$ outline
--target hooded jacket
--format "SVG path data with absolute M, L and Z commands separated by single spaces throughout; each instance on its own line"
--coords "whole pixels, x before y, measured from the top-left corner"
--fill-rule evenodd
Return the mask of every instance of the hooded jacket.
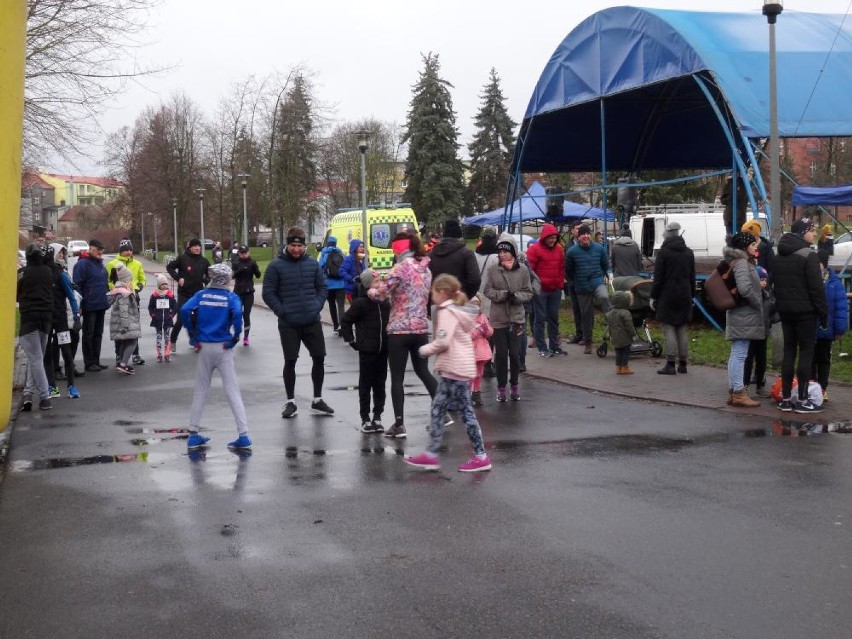
M 472 305 L 458 306 L 450 299 L 435 307 L 434 340 L 420 347 L 419 352 L 422 357 L 437 355 L 434 368 L 441 376 L 456 380 L 468 381 L 476 377 L 476 366 L 473 343 L 471 333 L 478 310 Z
M 430 259 L 430 268 L 433 278 L 446 273 L 455 276 L 460 282 L 462 291 L 471 299 L 479 290 L 481 281 L 480 271 L 476 257 L 472 251 L 466 247 L 463 241 L 457 238 L 443 238 L 432 250 L 429 255 Z
M 695 260 L 693 251 L 687 246 L 682 236 L 666 238 L 657 254 L 654 269 L 651 298 L 655 300 L 655 313 L 657 321 L 673 326 L 681 326 L 687 324 L 691 318 L 692 300 L 695 294 Z
M 83 252 L 73 268 L 73 283 L 83 298 L 81 309 L 82 313 L 105 310 L 111 305 L 107 297 L 108 289 L 108 275 L 102 259 Z
M 344 283 L 344 288 L 346 293 L 354 297 L 357 292 L 357 279 L 366 267 L 365 260 L 357 260 L 357 249 L 364 243 L 359 239 L 355 238 L 350 241 L 349 246 L 349 252 L 340 268 L 340 275 Z
M 18 277 L 16 298 L 19 306 L 21 320 L 20 329 L 20 336 L 38 330 L 49 333 L 52 319 L 54 299 L 53 286 L 53 273 L 51 268 L 43 264 L 41 253 L 37 251 L 32 255 L 28 253 L 26 257 L 27 264 L 19 273 Z
M 848 328 L 849 312 L 849 307 L 845 289 L 841 280 L 831 268 L 826 271 L 827 275 L 824 286 L 828 311 L 825 328 L 818 328 L 817 339 L 832 340 L 845 334 Z
M 329 245 L 323 248 L 319 257 L 319 266 L 325 277 L 327 286 L 329 290 L 339 290 L 344 288 L 345 283 L 341 273 L 339 273 L 339 277 L 332 277 L 325 274 L 325 267 L 330 255 L 334 252 L 340 253 L 343 257 L 345 263 L 345 257 L 342 251 L 337 245 L 337 239 L 331 236 L 328 239 Z
M 484 295 L 492 302 L 490 310 L 489 319 L 495 330 L 505 328 L 511 323 L 523 324 L 525 320 L 524 303 L 530 301 L 534 294 L 532 288 L 529 269 L 516 258 L 510 269 L 504 268 L 498 258 L 486 268 L 482 286 Z M 517 244 L 513 236 L 507 233 L 502 233 L 498 239 L 498 243 L 509 242 L 516 250 Z
M 819 266 L 818 257 L 801 235 L 786 232 L 779 241 L 777 254 L 772 261 L 772 274 L 777 310 L 782 319 L 794 321 L 816 315 L 823 324 L 828 312 L 823 281 Z
M 130 270 L 133 275 L 132 281 L 134 290 L 138 292 L 142 290 L 146 284 L 146 279 L 143 266 L 140 261 L 132 256 L 125 256 L 119 255 L 105 265 L 108 275 L 112 273 L 112 269 L 117 267 L 119 264 L 123 264 Z M 114 283 L 110 277 L 108 284 L 110 290 L 114 287 Z
M 121 268 L 118 273 L 127 273 L 127 277 L 122 279 L 121 274 L 113 289 L 108 294 L 109 302 L 112 307 L 110 314 L 110 340 L 126 340 L 139 339 L 141 335 L 140 313 L 138 300 L 133 288 L 132 273 L 129 269 Z
M 260 278 L 262 274 L 255 260 L 249 256 L 244 259 L 239 257 L 232 265 L 233 275 L 234 281 L 233 292 L 239 295 L 246 295 L 255 292 L 254 283 L 254 278 Z
M 607 312 L 606 317 L 613 348 L 624 348 L 630 346 L 636 333 L 629 308 L 632 302 L 632 294 L 627 291 L 616 291 L 612 297 L 612 304 L 613 308 Z
M 619 236 L 613 243 L 611 250 L 611 258 L 613 274 L 616 276 L 634 276 L 639 274 L 643 269 L 643 264 L 641 252 L 639 247 L 635 240 L 628 236 Z
M 204 287 L 208 281 L 207 269 L 210 265 L 208 260 L 203 256 L 203 252 L 196 255 L 187 248 L 185 252 L 167 265 L 167 271 L 176 282 L 183 278 L 184 284 L 178 288 L 178 296 L 184 298 L 189 298 Z
M 545 245 L 544 240 L 554 235 L 558 237 L 558 231 L 554 225 L 547 223 L 542 227 L 539 241 L 529 246 L 526 255 L 529 266 L 538 276 L 541 281 L 541 293 L 549 293 L 563 290 L 565 274 L 564 269 L 565 254 L 563 246 L 558 240 L 552 248 Z
M 177 302 L 171 290 L 167 289 L 164 290 L 157 288 L 152 294 L 149 300 L 148 311 L 151 318 L 150 326 L 159 331 L 164 331 L 173 327 L 175 317 L 177 313 Z
M 387 328 L 390 312 L 390 304 L 386 301 L 375 301 L 366 296 L 354 297 L 350 306 L 343 315 L 340 324 L 340 334 L 347 343 L 354 343 L 355 348 L 360 352 L 376 353 L 387 349 Z M 353 335 L 353 325 L 355 329 Z
M 411 253 L 405 253 L 398 257 L 399 261 L 390 269 L 386 278 L 381 279 L 378 285 L 367 292 L 370 299 L 378 301 L 385 300 L 390 301 L 390 312 L 387 329 L 388 334 L 424 334 L 430 332 L 427 314 L 432 278 L 432 274 L 429 268 L 430 258 L 426 257 L 416 260 Z
M 262 299 L 277 316 L 280 325 L 292 327 L 306 326 L 320 321 L 320 313 L 328 297 L 327 284 L 316 259 L 305 253 L 298 259 L 293 259 L 286 250 L 286 246 L 282 246 L 276 259 L 271 262 L 265 272 L 262 289 Z
M 471 335 L 473 340 L 475 360 L 477 362 L 486 362 L 492 360 L 493 355 L 489 341 L 489 338 L 493 335 L 494 331 L 483 310 L 475 317 L 475 325 L 471 331 Z
M 725 262 L 733 265 L 733 276 L 736 289 L 738 302 L 736 306 L 726 312 L 726 325 L 725 334 L 727 340 L 761 340 L 766 339 L 765 325 L 764 320 L 762 290 L 755 266 L 749 260 L 745 251 L 726 246 L 723 250 L 723 258 Z
M 203 342 L 211 343 L 234 344 L 242 332 L 242 303 L 238 295 L 226 289 L 209 287 L 198 292 L 180 308 L 182 322 L 187 328 L 191 344 Z

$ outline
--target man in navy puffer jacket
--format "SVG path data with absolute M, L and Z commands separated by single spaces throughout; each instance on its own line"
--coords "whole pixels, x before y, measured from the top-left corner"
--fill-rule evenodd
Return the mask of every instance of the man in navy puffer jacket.
M 292 418 L 298 413 L 295 401 L 296 362 L 299 356 L 300 344 L 304 343 L 313 361 L 311 375 L 313 386 L 312 410 L 318 414 L 333 415 L 334 411 L 322 400 L 321 393 L 324 376 L 325 341 L 320 320 L 320 313 L 328 294 L 327 284 L 317 261 L 306 253 L 307 247 L 304 229 L 292 226 L 287 232 L 286 244 L 282 248 L 277 258 L 270 263 L 265 273 L 262 290 L 262 299 L 278 318 L 278 327 L 285 361 L 283 375 L 287 400 L 282 412 L 282 418 Z

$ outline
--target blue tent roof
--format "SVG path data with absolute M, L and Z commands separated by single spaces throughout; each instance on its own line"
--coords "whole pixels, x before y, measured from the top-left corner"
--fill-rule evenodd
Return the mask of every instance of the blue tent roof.
M 508 222 L 514 223 L 519 221 L 542 220 L 546 218 L 547 202 L 546 189 L 537 181 L 533 181 L 526 194 L 513 202 L 511 206 L 511 220 L 508 207 L 503 207 L 487 212 L 463 218 L 464 224 L 482 226 L 502 225 Z M 566 201 L 563 204 L 563 215 L 558 218 L 547 218 L 548 220 L 557 222 L 580 218 L 603 219 L 606 214 L 606 221 L 615 221 L 615 215 L 611 210 L 605 213 L 603 209 Z
M 820 187 L 794 186 L 792 201 L 793 206 L 819 205 L 832 206 L 837 206 L 852 205 L 852 185 L 842 185 L 844 186 Z
M 601 170 L 601 97 L 604 101 L 607 170 L 730 167 L 732 154 L 712 107 L 692 76 L 705 79 L 721 112 L 750 139 L 769 136 L 768 79 L 768 34 L 766 18 L 758 13 L 713 13 L 617 7 L 595 13 L 570 32 L 550 58 L 532 94 L 521 129 L 514 163 L 520 172 Z M 776 31 L 779 135 L 788 137 L 852 136 L 852 119 L 848 115 L 852 86 L 852 20 L 843 22 L 844 16 L 786 11 L 777 18 Z

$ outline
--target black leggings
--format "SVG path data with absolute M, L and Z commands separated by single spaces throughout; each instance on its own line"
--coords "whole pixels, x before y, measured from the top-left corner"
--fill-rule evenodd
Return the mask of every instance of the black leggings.
M 833 340 L 829 339 L 817 339 L 814 354 L 811 378 L 817 380 L 824 392 L 827 388 L 829 381 L 831 362 L 831 353 L 833 344 Z
M 782 392 L 784 400 L 791 398 L 792 382 L 794 371 L 799 381 L 798 394 L 800 401 L 808 399 L 808 383 L 812 370 L 812 365 L 816 338 L 817 320 L 814 314 L 806 317 L 789 320 L 782 318 L 782 324 L 784 343 L 784 348 L 782 366 Z M 798 350 L 798 362 L 795 360 Z
M 422 358 L 418 352 L 419 347 L 428 343 L 429 339 L 427 334 L 393 334 L 388 336 L 388 358 L 391 377 L 391 396 L 396 424 L 404 424 L 404 379 L 407 360 L 410 353 L 413 371 L 423 383 L 430 396 L 434 398 L 437 387 L 437 381 L 428 370 L 428 359 Z
M 289 401 L 295 400 L 296 368 L 297 358 L 290 360 L 285 360 L 283 371 L 283 377 L 287 399 Z M 313 398 L 317 398 L 321 397 L 323 381 L 324 381 L 324 357 L 312 357 L 312 364 L 311 377 L 313 385 Z
M 252 308 L 254 303 L 254 293 L 253 292 L 241 294 L 239 296 L 242 303 L 243 311 L 242 317 L 244 333 L 247 335 L 251 325 L 251 320 L 250 320 Z

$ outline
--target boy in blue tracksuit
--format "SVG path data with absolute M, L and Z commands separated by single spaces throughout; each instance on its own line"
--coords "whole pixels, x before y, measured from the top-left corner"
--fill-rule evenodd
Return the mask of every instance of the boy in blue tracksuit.
M 833 270 L 828 266 L 829 252 L 825 249 L 821 249 L 818 253 L 828 309 L 827 320 L 824 326 L 818 326 L 816 344 L 814 354 L 811 379 L 815 379 L 820 385 L 822 389 L 824 402 L 828 400 L 827 388 L 829 381 L 831 362 L 831 352 L 834 341 L 841 338 L 846 332 L 848 328 L 849 306 L 844 286 L 841 280 Z
M 239 438 L 227 444 L 229 449 L 246 450 L 251 448 L 252 442 L 249 436 L 245 410 L 235 372 L 233 348 L 239 341 L 242 330 L 242 306 L 239 296 L 229 290 L 232 274 L 231 266 L 225 264 L 216 264 L 208 268 L 209 286 L 194 294 L 180 309 L 183 324 L 188 328 L 190 343 L 198 353 L 195 385 L 190 416 L 188 450 L 196 450 L 206 446 L 210 439 L 198 433 L 205 401 L 209 392 L 213 371 L 218 369 L 222 379 L 228 402 L 234 416 Z

